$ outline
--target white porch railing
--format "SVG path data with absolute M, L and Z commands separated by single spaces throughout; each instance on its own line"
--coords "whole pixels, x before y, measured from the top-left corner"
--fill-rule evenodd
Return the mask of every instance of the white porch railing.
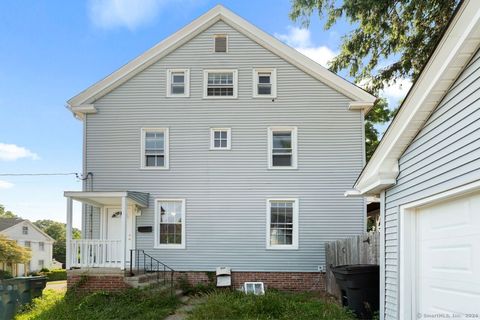
M 72 239 L 70 243 L 70 256 L 69 258 L 71 267 L 103 267 L 122 268 L 122 251 L 121 240 L 112 240 L 86 239 L 74 240 Z

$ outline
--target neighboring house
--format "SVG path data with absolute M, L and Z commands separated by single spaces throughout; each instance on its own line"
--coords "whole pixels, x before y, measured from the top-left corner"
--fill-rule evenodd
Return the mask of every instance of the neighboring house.
M 357 194 L 381 197 L 381 206 L 381 319 L 460 318 L 479 317 L 480 313 L 480 54 L 480 1 L 465 0 L 457 10 L 446 31 L 419 77 L 411 89 L 373 156 L 363 171 L 350 194 Z
M 364 115 L 374 103 L 374 97 L 272 37 L 223 7 L 217 6 L 205 14 L 112 74 L 68 101 L 69 108 L 84 124 L 84 191 L 64 192 L 67 199 L 67 268 L 115 267 L 119 270 L 130 267 L 130 249 L 142 250 L 176 270 L 196 279 L 220 266 L 232 267 L 235 284 L 248 280 L 264 280 L 268 285 L 293 289 L 322 289 L 325 264 L 324 242 L 360 234 L 365 231 L 365 202 L 360 198 L 344 198 L 343 191 L 354 183 L 364 164 Z M 71 240 L 72 199 L 84 203 L 82 218 L 82 240 Z
M 55 240 L 48 235 L 29 221 L 17 218 L 0 218 L 0 234 L 4 235 L 8 238 L 15 241 L 20 245 L 30 249 L 31 251 L 31 260 L 25 264 L 18 264 L 15 266 L 8 265 L 4 263 L 0 263 L 0 269 L 11 271 L 14 276 L 24 276 L 31 272 L 39 271 L 43 268 L 52 268 L 53 258 L 53 244 Z

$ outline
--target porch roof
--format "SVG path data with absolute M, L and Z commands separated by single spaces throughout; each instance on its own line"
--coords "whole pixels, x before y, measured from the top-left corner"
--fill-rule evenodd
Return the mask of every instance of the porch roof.
M 133 204 L 138 206 L 144 208 L 148 207 L 149 197 L 149 193 L 140 192 L 132 191 L 65 191 L 64 196 L 83 203 L 98 207 L 120 205 L 123 197 L 126 197 L 129 204 Z

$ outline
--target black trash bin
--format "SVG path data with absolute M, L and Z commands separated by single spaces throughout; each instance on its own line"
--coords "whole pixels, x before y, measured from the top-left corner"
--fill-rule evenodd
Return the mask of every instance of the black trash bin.
M 31 299 L 36 298 L 42 296 L 43 289 L 46 287 L 47 279 L 47 277 L 43 276 L 36 276 L 38 277 L 33 277 L 29 278 L 30 285 Z
M 353 310 L 358 317 L 362 319 L 371 319 L 374 313 L 379 310 L 379 265 L 360 264 L 355 265 L 344 265 L 331 268 L 341 291 L 342 301 L 343 306 L 347 307 Z

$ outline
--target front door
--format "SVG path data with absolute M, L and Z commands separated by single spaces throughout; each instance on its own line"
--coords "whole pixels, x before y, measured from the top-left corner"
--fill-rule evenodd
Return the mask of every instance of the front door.
M 105 238 L 109 240 L 121 240 L 121 235 L 122 225 L 121 227 L 122 212 L 120 207 L 110 207 L 106 209 L 106 222 L 104 230 Z M 129 208 L 127 218 L 127 237 L 126 250 L 127 248 L 126 260 L 129 261 L 130 259 L 130 250 L 134 248 L 133 244 L 134 240 L 134 232 L 133 214 Z

